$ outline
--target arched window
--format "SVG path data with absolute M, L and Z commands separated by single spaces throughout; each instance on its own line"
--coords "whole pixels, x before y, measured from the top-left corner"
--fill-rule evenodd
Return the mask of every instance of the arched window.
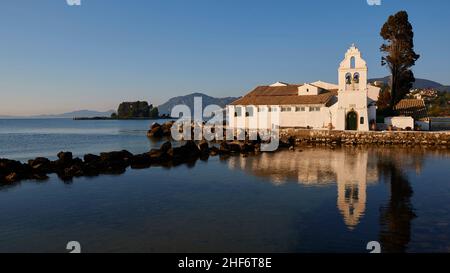
M 360 74 L 359 73 L 355 73 L 353 76 L 353 82 L 355 83 L 359 83 L 360 78 Z
M 347 73 L 345 77 L 346 83 L 347 85 L 348 83 L 348 85 L 352 83 L 352 77 L 351 73 Z
M 356 67 L 356 62 L 355 57 L 351 57 L 350 62 L 350 68 L 353 69 Z

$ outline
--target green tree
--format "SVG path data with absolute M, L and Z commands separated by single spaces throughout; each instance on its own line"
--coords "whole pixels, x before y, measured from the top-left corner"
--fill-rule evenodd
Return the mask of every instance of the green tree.
M 391 104 L 391 100 L 390 87 L 385 85 L 386 86 L 383 86 L 379 94 L 377 105 L 378 109 L 382 110 L 389 109 Z
M 153 107 L 150 111 L 150 118 L 157 119 L 155 118 L 159 118 L 159 111 L 157 107 Z
M 393 15 L 391 15 L 383 26 L 380 33 L 385 42 L 381 47 L 382 57 L 382 65 L 385 66 L 387 65 L 391 73 L 391 80 L 390 84 L 391 88 L 391 101 L 390 108 L 393 108 L 409 91 L 412 88 L 415 78 L 411 68 L 420 57 L 414 50 L 414 33 L 406 11 L 401 11 Z
M 118 108 L 117 113 L 119 119 L 145 118 L 148 118 L 150 114 L 150 110 L 151 110 L 153 106 L 148 104 L 148 102 L 142 101 L 137 101 L 135 102 L 124 102 L 120 104 Z
M 112 113 L 111 116 L 112 119 L 117 119 L 118 118 L 116 113 Z

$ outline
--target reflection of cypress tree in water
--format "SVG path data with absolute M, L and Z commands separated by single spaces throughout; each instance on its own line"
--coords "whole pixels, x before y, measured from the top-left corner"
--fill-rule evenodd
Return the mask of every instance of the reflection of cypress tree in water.
M 379 170 L 384 174 L 385 178 L 390 180 L 390 199 L 387 206 L 380 208 L 380 223 L 381 227 L 380 234 L 380 242 L 382 246 L 383 252 L 390 252 L 401 253 L 406 251 L 411 238 L 411 222 L 416 216 L 410 200 L 413 194 L 413 191 L 407 178 L 397 166 L 393 162 L 388 159 L 384 158 L 385 161 L 382 162 L 383 158 L 379 161 Z

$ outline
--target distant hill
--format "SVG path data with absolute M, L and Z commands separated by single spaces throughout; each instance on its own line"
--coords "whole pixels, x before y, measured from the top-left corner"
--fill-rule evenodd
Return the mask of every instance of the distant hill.
M 450 92 L 450 86 L 446 86 L 434 81 L 423 79 L 416 79 L 416 81 L 413 85 L 413 88 L 434 88 L 440 90 L 438 91 L 443 91 Z M 388 77 L 380 78 L 369 79 L 369 82 L 380 81 L 386 83 L 384 84 L 388 84 L 390 79 L 390 76 L 386 76 Z
M 193 112 L 194 102 L 194 97 L 202 97 L 202 104 L 203 110 L 207 106 L 212 104 L 217 105 L 223 108 L 228 104 L 238 99 L 238 98 L 234 97 L 216 98 L 200 93 L 194 93 L 185 96 L 181 96 L 172 98 L 165 103 L 158 106 L 159 114 L 163 114 L 170 115 L 172 108 L 177 105 L 187 105 Z
M 74 118 L 76 117 L 81 118 L 102 117 L 108 117 L 112 116 L 110 115 L 115 111 L 111 110 L 104 112 L 95 111 L 89 110 L 78 110 L 80 111 L 75 111 L 66 113 L 51 115 L 46 115 L 24 116 L 0 116 L 0 118 L 32 118 L 41 119 L 60 118 Z
M 110 115 L 115 111 L 111 110 L 104 112 L 102 112 L 90 110 L 78 110 L 80 111 L 75 111 L 61 114 L 51 115 L 44 115 L 34 116 L 34 118 L 70 118 L 79 117 L 83 118 L 96 117 L 108 117 L 112 116 Z

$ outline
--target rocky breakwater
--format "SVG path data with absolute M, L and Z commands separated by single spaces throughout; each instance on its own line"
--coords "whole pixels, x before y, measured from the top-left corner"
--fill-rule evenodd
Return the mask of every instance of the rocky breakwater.
M 102 174 L 120 174 L 125 172 L 127 168 L 139 169 L 151 167 L 153 165 L 172 166 L 185 163 L 194 162 L 199 159 L 206 160 L 211 156 L 240 155 L 247 156 L 252 153 L 258 153 L 260 149 L 260 144 L 255 142 L 222 142 L 215 146 L 211 146 L 208 142 L 204 141 L 197 142 L 191 141 L 185 141 L 181 146 L 173 147 L 171 142 L 166 142 L 158 149 L 153 149 L 148 152 L 140 154 L 133 154 L 125 150 L 121 151 L 106 152 L 99 155 L 89 154 L 84 155 L 83 158 L 74 158 L 71 152 L 61 152 L 56 155 L 58 159 L 53 161 L 47 158 L 41 157 L 30 160 L 26 163 L 18 161 L 6 159 L 0 159 L 0 184 L 11 184 L 26 179 L 43 180 L 48 179 L 48 175 L 55 174 L 65 181 L 71 181 L 74 177 L 89 176 L 96 176 Z
M 450 132 L 390 132 L 386 131 L 380 132 L 357 132 L 343 131 L 307 130 L 283 129 L 281 132 L 281 138 L 293 138 L 297 144 L 313 144 L 340 145 L 368 145 L 389 146 L 393 145 L 404 146 L 433 146 L 443 148 L 450 148 Z

